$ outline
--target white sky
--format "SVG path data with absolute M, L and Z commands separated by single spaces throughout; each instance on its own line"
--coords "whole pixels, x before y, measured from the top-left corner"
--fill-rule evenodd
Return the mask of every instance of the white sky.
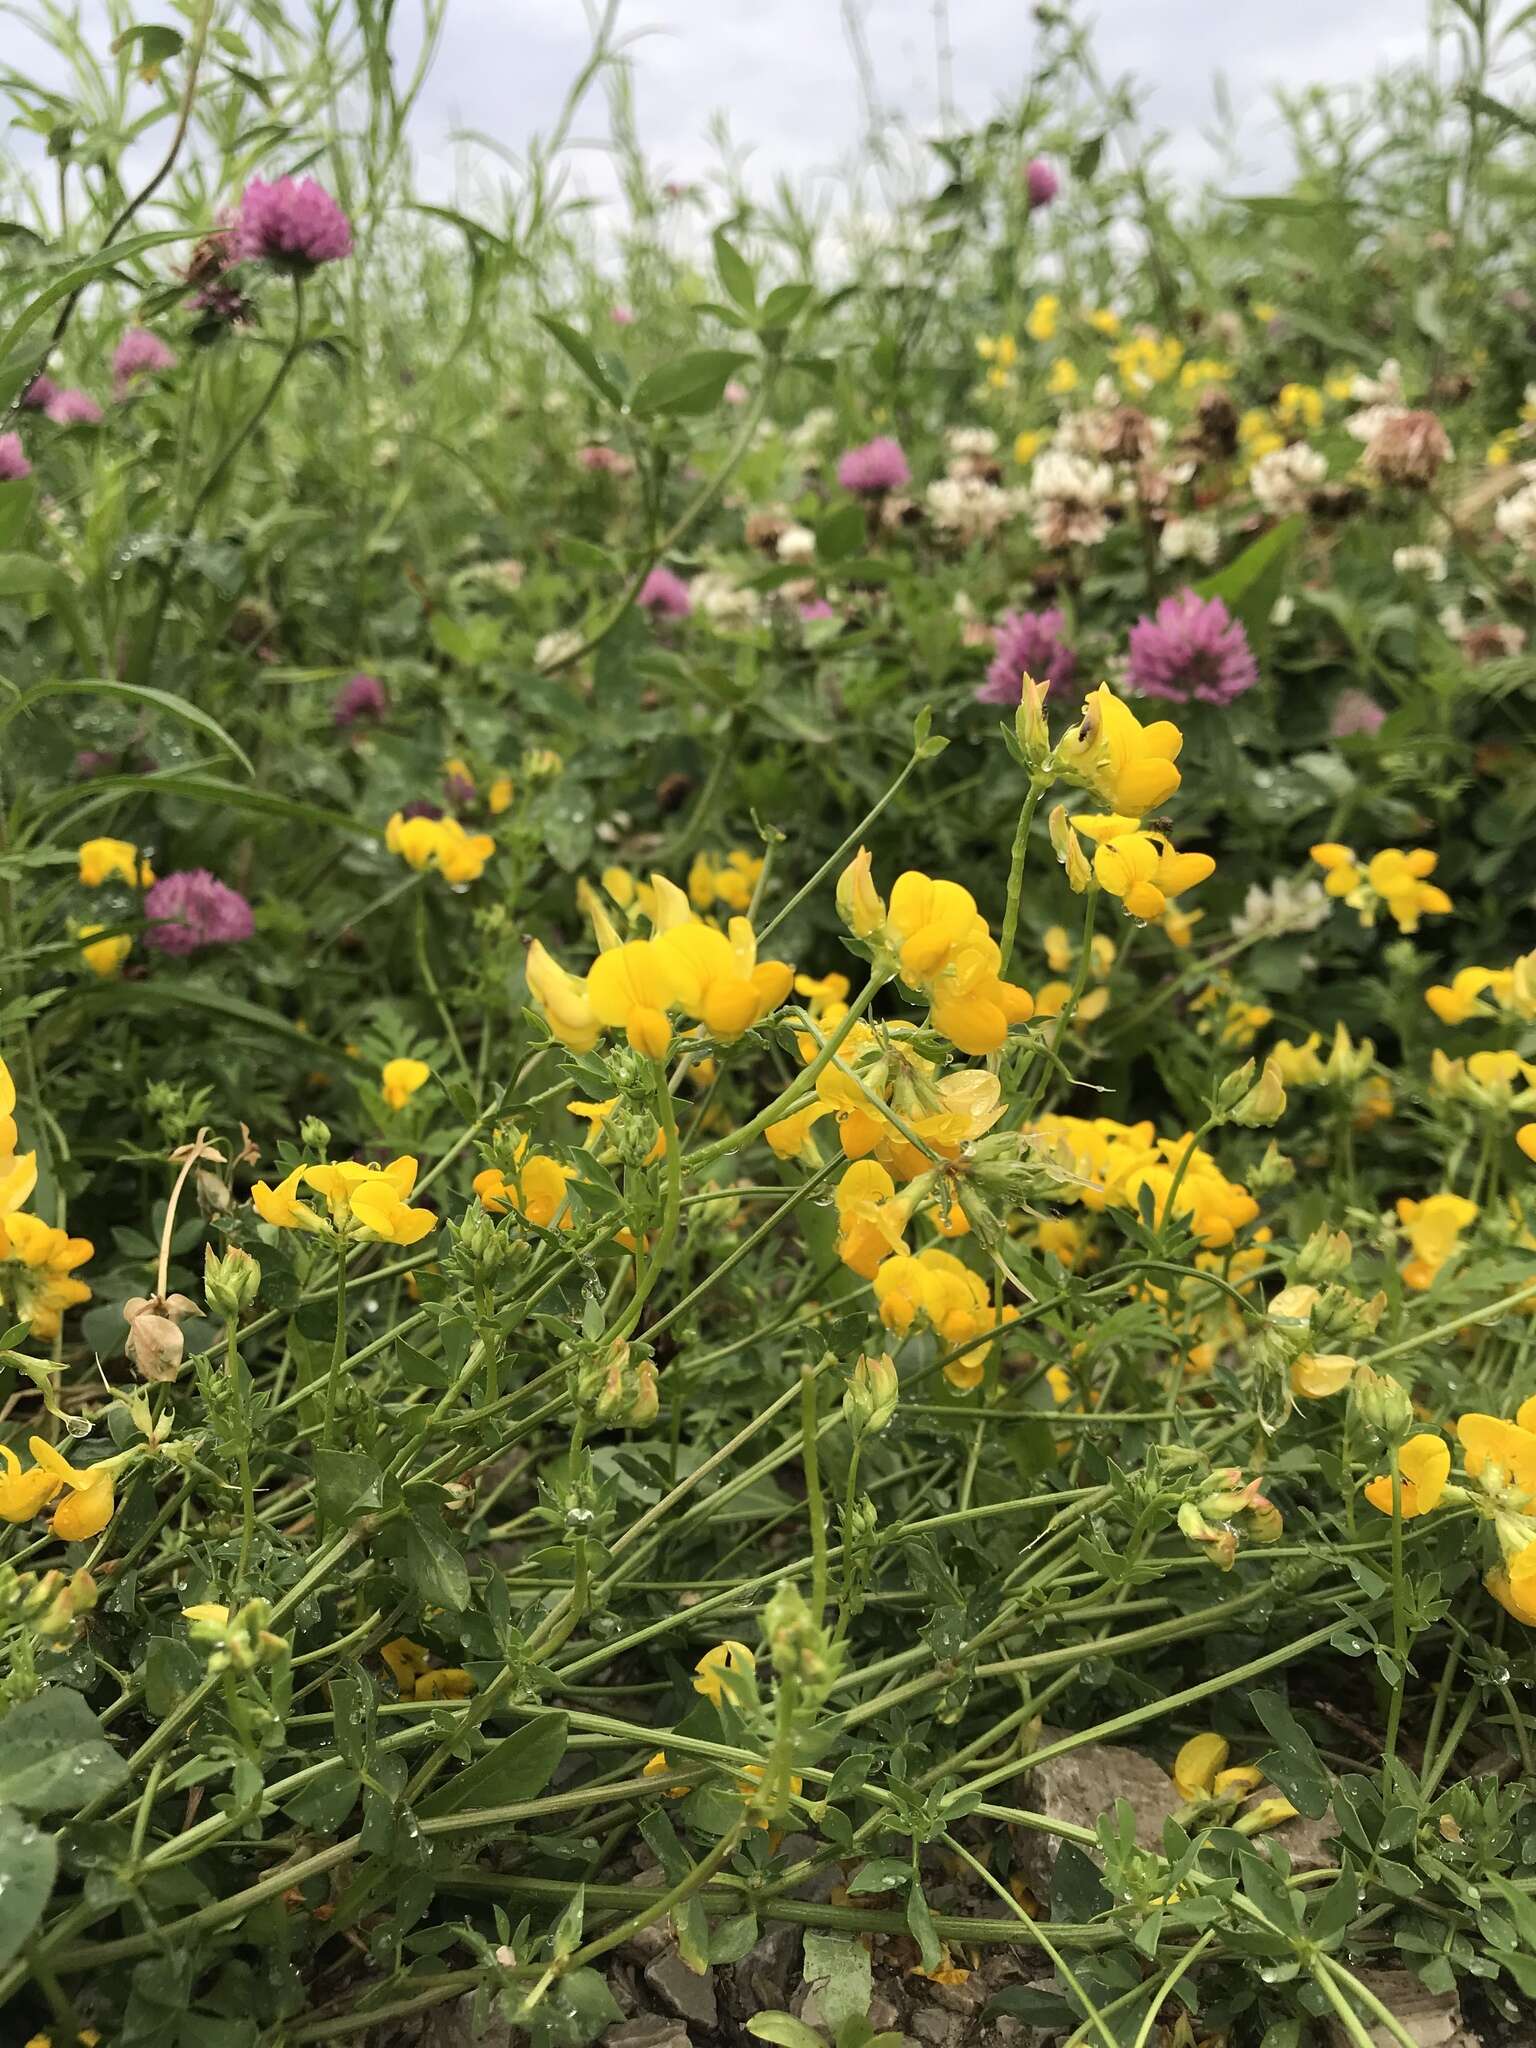
M 838 0 L 623 0 L 620 30 L 635 36 L 636 104 L 643 143 L 659 175 L 692 182 L 717 162 L 706 132 L 712 115 L 725 113 L 753 183 L 833 173 L 857 151 L 864 118 Z M 1144 120 L 1171 136 L 1171 165 L 1193 179 L 1217 168 L 1202 134 L 1212 118 L 1213 75 L 1223 73 L 1240 118 L 1243 161 L 1255 190 L 1284 173 L 1284 149 L 1271 98 L 1273 86 L 1354 81 L 1425 50 L 1427 0 L 1151 0 L 1098 0 L 1091 6 L 1101 67 L 1112 77 L 1131 75 L 1147 88 Z M 462 161 L 451 139 L 457 129 L 480 129 L 516 152 L 532 133 L 547 130 L 590 45 L 583 0 L 448 0 L 446 34 L 413 131 L 424 189 L 449 197 Z M 851 0 L 861 11 L 882 104 L 922 134 L 940 126 L 935 13 L 947 14 L 954 99 L 962 118 L 983 117 L 1023 81 L 1031 68 L 1035 31 L 1028 0 Z M 3 58 L 25 74 L 62 84 L 63 70 L 53 53 L 9 26 Z M 585 188 L 602 194 L 612 182 L 599 152 L 584 154 L 579 175 Z M 606 112 L 600 92 L 589 99 L 578 134 L 599 137 Z M 134 8 L 138 21 L 176 18 L 166 0 Z M 103 22 L 103 0 L 77 0 L 85 23 Z

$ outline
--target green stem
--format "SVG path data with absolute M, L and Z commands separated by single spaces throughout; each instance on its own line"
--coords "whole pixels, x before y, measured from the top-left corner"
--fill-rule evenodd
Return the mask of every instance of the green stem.
M 1012 847 L 1003 926 L 1000 941 L 999 979 L 1007 981 L 1013 955 L 1019 918 L 1023 874 L 1026 863 L 1031 826 L 1039 801 L 1047 785 L 1032 779 L 1020 809 Z
M 332 1356 L 327 1377 L 323 1432 L 323 1442 L 327 1448 L 335 1448 L 336 1399 L 343 1366 L 346 1358 L 348 1262 L 346 1242 L 338 1237 L 336 1248 L 336 1320 Z
M 820 1480 L 817 1405 L 817 1372 L 808 1365 L 801 1368 L 801 1454 L 812 1556 L 812 1582 L 811 1605 L 816 1626 L 821 1625 L 825 1609 L 828 1570 L 825 1507 Z

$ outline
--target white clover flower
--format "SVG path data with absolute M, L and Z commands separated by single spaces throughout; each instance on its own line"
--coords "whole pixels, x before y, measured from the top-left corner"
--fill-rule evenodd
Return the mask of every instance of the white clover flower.
M 1242 911 L 1231 919 L 1233 936 L 1244 938 L 1262 931 L 1272 936 L 1312 932 L 1328 919 L 1333 903 L 1319 883 L 1309 877 L 1298 883 L 1281 875 L 1267 888 L 1259 884 L 1251 884 L 1246 894 Z
M 1417 576 L 1428 582 L 1442 582 L 1447 574 L 1447 560 L 1439 548 L 1421 543 L 1397 548 L 1392 555 L 1393 568 L 1400 576 Z
M 787 563 L 804 563 L 813 560 L 816 552 L 816 540 L 814 532 L 804 525 L 790 524 L 778 537 L 775 550 L 778 560 Z
M 1327 478 L 1328 466 L 1325 456 L 1305 442 L 1295 442 L 1259 457 L 1250 471 L 1249 483 L 1254 497 L 1265 511 L 1275 518 L 1289 517 L 1305 511 L 1311 494 Z
M 1207 566 L 1214 562 L 1220 546 L 1219 531 L 1214 521 L 1199 517 L 1175 517 L 1167 521 L 1162 528 L 1159 542 L 1161 554 L 1169 561 L 1191 560 Z

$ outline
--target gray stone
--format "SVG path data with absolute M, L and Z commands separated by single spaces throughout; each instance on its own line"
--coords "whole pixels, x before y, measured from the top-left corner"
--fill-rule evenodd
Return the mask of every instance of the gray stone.
M 799 1982 L 801 1931 L 796 1925 L 782 1924 L 769 1927 L 743 1958 L 723 1972 L 722 1990 L 733 2014 L 744 2021 L 765 2010 L 787 2010 L 794 1986 Z
M 711 1971 L 698 1976 L 685 1963 L 675 1947 L 671 1947 L 646 1966 L 644 1974 L 647 1985 L 664 2006 L 681 2018 L 698 2025 L 713 2028 L 718 2020 L 717 2000 Z
M 1431 1993 L 1408 1971 L 1360 1968 L 1354 1973 L 1385 2007 L 1418 2048 L 1479 2048 L 1475 2038 L 1462 2027 L 1458 1993 Z M 1359 2015 L 1373 2048 L 1400 2048 L 1391 2032 L 1362 2011 Z M 1328 2048 L 1351 2048 L 1351 2035 L 1340 2020 L 1329 2019 Z M 1343 1996 L 1349 1997 L 1348 1985 L 1342 1985 Z
M 615 2024 L 602 2037 L 602 2048 L 690 2048 L 690 2038 L 686 2027 L 679 2021 L 656 2016 L 643 2015 Z
M 1338 1862 L 1338 1828 L 1333 1816 L 1330 1812 L 1317 1820 L 1299 1815 L 1267 1833 L 1254 1838 L 1259 1846 L 1270 1840 L 1278 1841 L 1285 1848 L 1294 1872 L 1299 1873 L 1332 1867 Z
M 950 2048 L 950 2044 L 958 2044 L 965 2031 L 965 2023 L 960 2017 L 932 2007 L 927 2007 L 913 2012 L 908 2024 L 910 2033 L 922 2042 L 932 2044 L 932 2048 Z
M 1019 1804 L 1049 1819 L 1092 1829 L 1100 1815 L 1113 1812 L 1117 1799 L 1127 1799 L 1134 1812 L 1137 1845 L 1146 1850 L 1160 1850 L 1163 1820 L 1179 1802 L 1168 1774 L 1150 1758 L 1132 1749 L 1113 1745 L 1089 1744 L 1025 1770 L 1020 1782 Z M 1016 1838 L 1020 1869 L 1031 1890 L 1042 1898 L 1048 1896 L 1061 1837 L 1032 1829 L 1018 1829 Z M 1048 1730 L 1043 1739 L 1054 1739 Z
M 620 1949 L 619 1954 L 642 1964 L 649 1963 L 664 1952 L 672 1943 L 664 1915 L 637 1931 Z M 662 1891 L 665 1887 L 665 1875 L 659 1866 L 654 1865 L 630 1878 L 630 1886 L 638 1891 Z

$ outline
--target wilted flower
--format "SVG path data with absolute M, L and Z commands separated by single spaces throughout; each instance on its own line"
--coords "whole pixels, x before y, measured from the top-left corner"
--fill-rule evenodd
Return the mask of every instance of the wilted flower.
M 1453 450 L 1444 429 L 1437 417 L 1428 411 L 1391 409 L 1376 424 L 1364 450 L 1363 465 L 1370 475 L 1383 484 L 1422 488 L 1433 482 L 1441 467 L 1452 458 Z
M 284 177 L 272 183 L 252 178 L 243 195 L 233 233 L 233 252 L 241 260 L 265 260 L 277 267 L 303 275 L 322 263 L 347 257 L 352 252 L 352 234 L 347 218 L 330 194 L 312 178 Z
M 144 939 L 150 948 L 172 955 L 188 954 L 204 946 L 244 942 L 254 935 L 254 919 L 248 899 L 203 869 L 170 873 L 154 884 L 143 899 L 148 928 Z
M 1257 666 L 1240 623 L 1233 619 L 1220 599 L 1203 600 L 1191 589 L 1162 600 L 1154 617 L 1143 616 L 1130 630 L 1127 686 L 1133 693 L 1181 702 L 1198 701 L 1225 705 L 1254 686 L 1258 680 Z
M 1029 487 L 1033 535 L 1045 547 L 1055 552 L 1074 545 L 1094 546 L 1107 535 L 1109 524 L 1108 508 L 1115 499 L 1114 475 L 1107 465 L 1060 449 L 1050 449 L 1040 456 L 1032 469 Z

